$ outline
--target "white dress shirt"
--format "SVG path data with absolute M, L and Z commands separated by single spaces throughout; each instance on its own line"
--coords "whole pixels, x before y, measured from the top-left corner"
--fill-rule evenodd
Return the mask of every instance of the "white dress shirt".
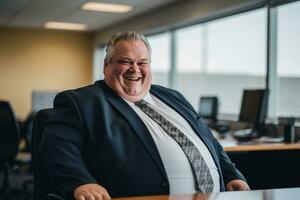
M 131 102 L 124 100 L 129 104 L 142 120 L 145 124 L 149 131 L 157 147 L 167 174 L 170 187 L 170 194 L 190 194 L 196 192 L 195 187 L 195 181 L 191 166 L 185 154 L 181 148 L 171 136 L 170 136 L 154 121 L 141 110 Z M 172 123 L 184 133 L 196 147 L 199 151 L 207 164 L 213 179 L 214 183 L 214 188 L 213 192 L 220 192 L 219 174 L 217 168 L 211 155 L 205 144 L 202 141 L 194 132 L 192 128 L 184 118 L 174 110 L 157 98 L 149 93 L 145 96 L 144 100 L 151 104 L 154 109 Z

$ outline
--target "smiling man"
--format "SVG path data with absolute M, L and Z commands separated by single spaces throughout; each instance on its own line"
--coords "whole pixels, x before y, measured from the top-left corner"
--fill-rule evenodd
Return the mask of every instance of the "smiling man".
M 230 190 L 250 190 L 243 176 L 235 167 L 205 124 L 198 120 L 196 112 L 180 93 L 174 90 L 151 84 L 151 70 L 150 63 L 151 51 L 147 40 L 141 35 L 134 32 L 127 31 L 115 34 L 107 44 L 104 71 L 105 78 L 92 85 L 73 90 L 64 91 L 56 96 L 54 103 L 54 112 L 45 125 L 42 141 L 40 147 L 40 155 L 57 193 L 66 199 L 87 200 L 99 200 L 117 197 L 168 194 L 183 194 L 201 192 L 206 193 Z
M 150 55 L 146 45 L 149 45 L 140 40 L 134 40 L 128 41 L 124 40 L 122 41 L 110 41 L 115 43 L 114 48 L 112 45 L 114 44 L 107 44 L 112 47 L 108 48 L 107 53 L 105 60 L 104 72 L 105 78 L 105 83 L 109 86 L 121 97 L 131 102 L 135 102 L 141 100 L 149 91 L 151 84 L 150 56 Z

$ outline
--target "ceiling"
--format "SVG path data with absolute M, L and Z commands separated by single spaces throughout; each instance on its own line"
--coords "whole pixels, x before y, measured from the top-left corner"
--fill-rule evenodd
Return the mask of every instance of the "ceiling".
M 91 0 L 89 1 L 97 2 L 110 3 L 127 4 L 134 7 L 133 11 L 123 14 L 98 12 L 81 10 L 81 5 L 90 0 L 0 0 L 0 27 L 12 27 L 35 28 L 43 28 L 45 22 L 54 21 L 86 24 L 88 27 L 87 31 L 94 31 L 128 18 L 132 17 L 152 9 L 160 7 L 179 0 Z

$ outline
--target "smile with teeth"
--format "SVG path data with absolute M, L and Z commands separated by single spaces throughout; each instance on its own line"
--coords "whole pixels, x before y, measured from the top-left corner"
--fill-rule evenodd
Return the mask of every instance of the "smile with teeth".
M 132 81 L 138 81 L 143 77 L 123 77 L 126 79 Z

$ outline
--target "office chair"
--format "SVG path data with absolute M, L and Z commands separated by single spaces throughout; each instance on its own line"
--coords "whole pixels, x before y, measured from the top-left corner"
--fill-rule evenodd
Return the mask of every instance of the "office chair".
M 63 200 L 63 198 L 53 193 L 54 189 L 41 160 L 39 153 L 39 146 L 41 141 L 42 135 L 43 130 L 45 123 L 50 116 L 53 112 L 53 109 L 43 109 L 38 112 L 35 117 L 33 125 L 32 136 L 32 147 L 31 145 L 32 153 L 32 158 L 34 170 L 34 196 L 33 200 Z
M 21 131 L 21 139 L 22 137 L 25 141 L 25 148 L 22 150 L 26 152 L 31 152 L 31 148 L 32 134 L 33 124 L 36 114 L 37 113 L 31 112 L 27 117 L 22 126 Z
M 13 161 L 14 161 L 16 156 L 18 152 L 19 138 L 19 127 L 17 121 L 16 121 L 14 113 L 9 103 L 5 101 L 0 101 L 0 164 L 4 171 L 4 176 L 2 184 L 1 193 L 6 199 L 11 199 L 11 191 L 9 179 L 9 164 Z
M 29 114 L 21 127 L 20 136 L 22 141 L 23 138 L 25 145 L 20 151 L 21 152 L 25 154 L 31 154 L 31 150 L 32 132 L 33 124 L 35 116 L 36 113 L 33 113 L 33 112 Z M 22 184 L 22 188 L 24 191 L 28 191 L 31 187 L 33 188 L 34 183 L 34 179 L 30 179 L 28 180 L 24 180 Z M 28 169 L 28 173 L 33 173 L 32 159 L 24 161 L 25 160 L 19 160 L 19 164 L 22 165 L 27 165 Z

